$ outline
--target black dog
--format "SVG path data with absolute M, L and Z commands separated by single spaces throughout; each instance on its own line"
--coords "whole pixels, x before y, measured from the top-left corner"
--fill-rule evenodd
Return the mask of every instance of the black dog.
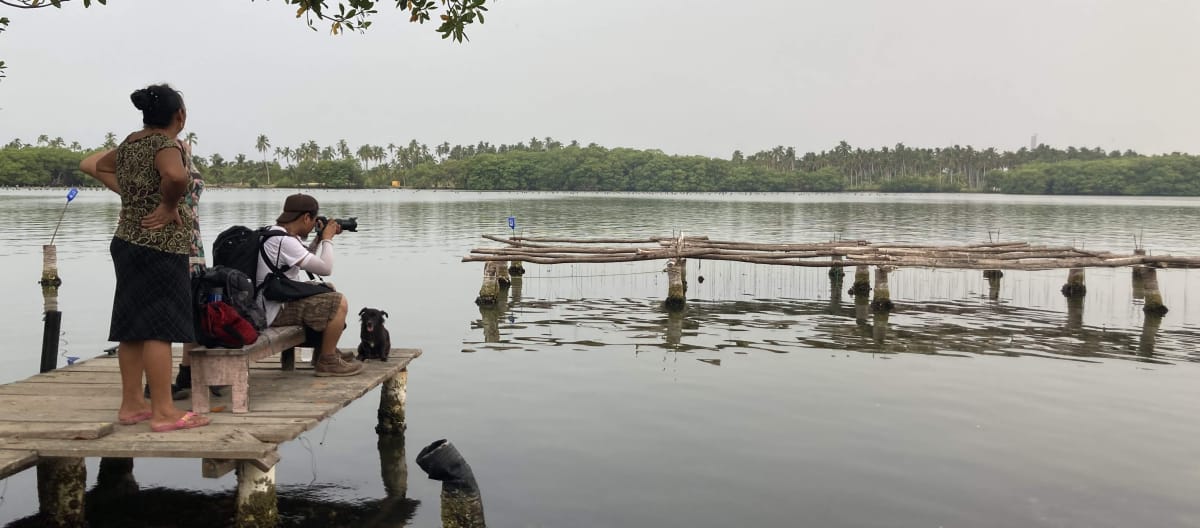
M 370 308 L 364 308 L 359 312 L 361 323 L 361 342 L 358 348 L 357 359 L 361 361 L 368 359 L 377 359 L 386 362 L 391 347 L 389 331 L 383 325 L 388 315 L 386 311 Z

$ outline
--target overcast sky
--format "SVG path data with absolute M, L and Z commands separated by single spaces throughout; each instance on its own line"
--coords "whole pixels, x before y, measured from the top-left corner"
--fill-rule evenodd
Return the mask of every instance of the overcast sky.
M 803 151 L 828 149 L 844 138 L 855 146 L 967 144 L 1012 149 L 1028 144 L 1033 133 L 1047 144 L 1129 148 L 1148 153 L 1200 150 L 1200 2 L 1193 0 L 938 0 L 503 0 L 493 3 L 485 25 L 470 27 L 468 43 L 444 42 L 431 26 L 411 24 L 386 0 L 368 33 L 339 36 L 309 30 L 282 1 L 115 0 L 85 10 L 80 2 L 33 11 L 0 6 L 0 15 L 12 19 L 10 30 L 0 35 L 0 59 L 9 63 L 8 78 L 0 82 L 0 141 L 32 140 L 42 133 L 97 146 L 109 130 L 121 136 L 142 126 L 128 96 L 136 88 L 163 80 L 183 91 L 189 110 L 188 129 L 198 134 L 197 154 L 256 155 L 254 137 L 265 132 L 275 147 L 314 140 L 325 146 L 343 138 L 355 147 L 364 143 L 516 143 L 532 136 L 722 157 L 784 145 Z

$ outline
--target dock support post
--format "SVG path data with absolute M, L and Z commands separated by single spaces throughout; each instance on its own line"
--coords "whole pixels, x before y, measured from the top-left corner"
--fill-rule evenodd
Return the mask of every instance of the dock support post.
M 479 295 L 474 302 L 478 305 L 491 305 L 496 303 L 499 292 L 498 275 L 498 268 L 503 265 L 496 261 L 486 261 L 484 269 L 483 281 L 479 291 Z
M 1061 289 L 1061 293 L 1065 296 L 1074 298 L 1086 295 L 1085 276 L 1083 268 L 1071 268 L 1069 271 L 1067 282 Z
M 496 267 L 497 271 L 497 278 L 498 286 L 502 289 L 506 289 L 510 286 L 512 281 L 508 267 L 504 265 L 503 261 L 498 262 Z
M 56 368 L 58 360 L 62 313 L 58 308 L 58 289 L 62 282 L 57 269 L 56 245 L 43 245 L 43 265 L 42 276 L 38 283 L 42 286 L 42 291 L 44 303 L 44 324 L 40 368 L 40 372 L 47 372 Z
M 384 381 L 381 390 L 380 402 L 377 415 L 378 423 L 375 430 L 380 435 L 403 435 L 406 428 L 405 406 L 406 402 L 407 368 L 401 370 L 395 375 Z
M 1142 265 L 1136 265 L 1132 267 L 1132 271 L 1133 279 L 1136 281 L 1141 279 L 1146 266 Z M 1143 248 L 1135 248 L 1134 255 L 1138 256 L 1142 256 L 1146 255 L 1146 250 Z
M 843 266 L 834 266 L 828 271 L 828 275 L 832 282 L 842 283 L 845 274 Z M 835 262 L 841 262 L 845 258 L 841 255 L 832 255 L 831 260 Z
M 510 262 L 508 270 L 512 277 L 519 277 L 524 276 L 525 272 L 522 261 L 514 260 Z
M 664 271 L 668 274 L 668 294 L 665 303 L 666 307 L 673 310 L 682 309 L 685 304 L 685 289 L 683 281 L 683 259 L 670 259 Z
M 236 516 L 235 525 L 240 528 L 275 528 L 279 523 L 274 464 L 264 470 L 255 461 L 243 460 L 238 462 L 237 473 L 238 485 L 236 503 Z
M 1161 317 L 1167 313 L 1168 309 L 1163 303 L 1156 275 L 1156 269 L 1151 267 L 1145 267 L 1142 272 L 1144 299 L 1143 311 L 1147 314 L 1153 315 Z
M 877 266 L 875 270 L 875 276 L 874 297 L 871 303 L 871 310 L 877 312 L 886 312 L 892 310 L 894 305 L 890 299 L 890 291 L 888 283 L 888 273 L 894 269 L 892 266 Z
M 858 296 L 865 296 L 871 292 L 870 279 L 870 271 L 868 266 L 862 265 L 858 265 L 856 268 L 854 281 L 848 293 Z
M 86 480 L 86 466 L 82 457 L 50 457 L 41 459 L 37 465 L 37 487 L 40 513 L 46 526 L 56 528 L 81 527 L 86 525 L 84 503 Z
M 1001 270 L 985 270 L 983 273 L 984 278 L 987 280 L 989 289 L 988 296 L 988 300 L 999 300 L 1000 280 L 1004 275 Z

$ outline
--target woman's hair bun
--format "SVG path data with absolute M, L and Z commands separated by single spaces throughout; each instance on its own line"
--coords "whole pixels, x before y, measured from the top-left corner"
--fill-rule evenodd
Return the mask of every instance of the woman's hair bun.
M 131 100 L 135 108 L 144 112 L 148 110 L 152 107 L 152 101 L 154 98 L 149 88 L 144 88 L 134 91 L 131 95 Z

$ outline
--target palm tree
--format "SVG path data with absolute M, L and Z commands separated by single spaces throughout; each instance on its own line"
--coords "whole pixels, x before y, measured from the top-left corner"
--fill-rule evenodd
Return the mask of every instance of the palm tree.
M 115 133 L 111 132 L 107 132 L 105 136 L 104 142 L 102 146 L 105 149 L 111 149 L 117 146 Z
M 365 170 L 369 168 L 369 162 L 373 157 L 373 150 L 370 145 L 364 144 L 356 151 L 357 156 L 363 163 L 363 169 Z
M 198 139 L 197 135 L 193 132 L 189 132 L 184 138 L 184 142 L 188 144 L 189 149 L 193 147 L 198 143 Z
M 78 152 L 82 150 L 82 148 L 81 144 L 77 141 L 73 141 L 70 145 L 69 149 L 75 152 Z
M 268 138 L 265 134 L 261 134 L 257 137 L 255 150 L 258 150 L 263 157 L 263 164 L 266 171 L 266 180 L 268 187 L 270 184 L 270 178 L 269 167 L 267 164 L 265 156 L 267 151 L 272 147 Z
M 37 146 L 42 146 L 49 143 L 49 138 L 47 134 L 42 134 L 37 137 L 36 142 Z
M 336 146 L 339 157 L 344 160 L 351 159 L 352 154 L 345 139 L 340 139 Z

